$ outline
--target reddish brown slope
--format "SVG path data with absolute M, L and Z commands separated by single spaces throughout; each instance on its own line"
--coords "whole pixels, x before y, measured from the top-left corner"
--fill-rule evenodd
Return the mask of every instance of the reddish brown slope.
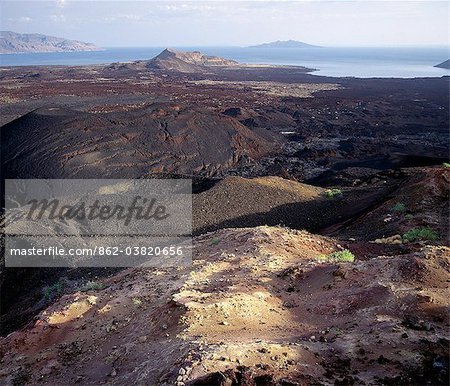
M 320 383 L 369 385 L 446 384 L 448 373 L 446 358 L 448 354 L 447 325 L 449 254 L 448 248 L 430 246 L 401 256 L 390 254 L 367 261 L 344 263 L 320 261 L 317 256 L 341 249 L 336 240 L 281 228 L 260 227 L 256 228 L 223 230 L 197 238 L 193 270 L 128 270 L 104 281 L 105 289 L 74 293 L 64 296 L 39 315 L 34 325 L 1 339 L 1 382 L 15 384 L 70 385 L 74 384 L 211 385 L 229 385 L 234 377 L 237 385 L 315 385 Z

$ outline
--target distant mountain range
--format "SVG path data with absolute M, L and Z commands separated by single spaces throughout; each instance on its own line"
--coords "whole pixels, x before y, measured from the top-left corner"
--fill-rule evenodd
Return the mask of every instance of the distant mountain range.
M 288 40 L 286 41 L 279 41 L 271 42 L 253 46 L 250 46 L 250 48 L 319 48 L 319 46 L 311 45 L 303 42 L 292 40 Z
M 434 66 L 434 67 L 439 68 L 446 69 L 450 69 L 450 59 L 447 60 L 441 63 Z
M 40 34 L 22 34 L 9 31 L 0 31 L 0 54 L 17 53 L 57 52 L 93 51 L 98 51 L 102 49 L 92 44 L 73 40 Z

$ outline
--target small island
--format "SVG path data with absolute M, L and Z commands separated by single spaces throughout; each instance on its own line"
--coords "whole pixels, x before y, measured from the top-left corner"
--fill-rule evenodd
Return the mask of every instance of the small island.
M 0 54 L 28 53 L 57 52 L 97 51 L 103 50 L 101 48 L 97 47 L 93 44 L 74 40 L 40 34 L 22 34 L 9 31 L 0 31 Z
M 441 63 L 434 66 L 434 67 L 439 68 L 446 69 L 450 69 L 450 59 L 447 60 Z
M 320 48 L 320 46 L 311 45 L 300 41 L 290 40 L 286 40 L 288 41 L 278 41 L 260 44 L 260 45 L 251 46 L 248 48 Z

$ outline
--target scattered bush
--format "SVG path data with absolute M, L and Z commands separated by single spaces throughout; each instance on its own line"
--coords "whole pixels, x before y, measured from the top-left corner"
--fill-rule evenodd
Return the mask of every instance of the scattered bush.
M 334 252 L 328 256 L 328 259 L 332 261 L 343 262 L 353 262 L 355 261 L 355 257 L 353 253 L 346 249 L 343 250 Z
M 92 290 L 100 290 L 104 288 L 104 286 L 102 283 L 94 281 L 87 281 L 80 289 L 80 291 L 84 292 Z
M 406 207 L 404 203 L 398 202 L 392 208 L 393 211 L 396 212 L 401 213 L 405 213 L 406 211 Z
M 353 262 L 355 261 L 355 257 L 353 253 L 346 249 L 345 250 L 339 251 L 334 252 L 328 255 L 324 255 L 322 254 L 318 256 L 319 261 L 320 260 L 336 262 Z
M 133 304 L 137 306 L 143 305 L 142 304 L 142 300 L 136 297 L 133 297 L 132 300 Z
M 406 214 L 405 217 L 405 219 L 410 220 L 411 220 L 415 217 L 411 214 Z
M 419 228 L 415 228 L 410 230 L 403 235 L 403 240 L 408 240 L 406 241 L 412 242 L 430 240 L 435 240 L 439 237 L 438 236 L 431 228 L 427 227 L 423 227 Z
M 43 295 L 45 299 L 45 300 L 49 301 L 53 299 L 61 294 L 63 290 L 63 285 L 61 281 L 59 279 L 59 281 L 50 286 L 47 286 L 43 288 Z
M 450 163 L 445 162 L 441 165 L 445 168 L 450 168 Z
M 212 245 L 218 245 L 220 241 L 220 239 L 216 237 L 212 239 L 211 244 Z
M 326 197 L 330 199 L 339 198 L 343 196 L 343 194 L 342 190 L 338 189 L 329 189 L 325 191 L 325 193 Z

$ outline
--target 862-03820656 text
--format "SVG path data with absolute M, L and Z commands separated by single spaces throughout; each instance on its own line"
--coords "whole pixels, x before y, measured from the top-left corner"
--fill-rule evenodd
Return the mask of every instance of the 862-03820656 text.
M 131 256 L 182 256 L 184 252 L 182 246 L 170 245 L 172 246 L 129 246 L 125 247 L 113 246 L 98 246 L 86 248 L 65 248 L 52 246 L 43 248 L 36 247 L 28 248 L 11 248 L 10 253 L 11 256 L 90 256 L 116 256 L 120 255 Z

